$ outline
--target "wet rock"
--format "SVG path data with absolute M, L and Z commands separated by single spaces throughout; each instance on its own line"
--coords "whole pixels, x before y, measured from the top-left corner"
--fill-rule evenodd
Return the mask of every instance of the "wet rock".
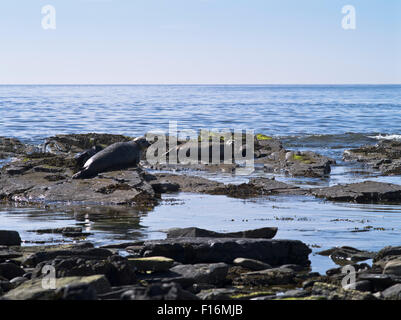
M 263 163 L 266 171 L 277 173 L 284 173 L 292 176 L 321 177 L 328 175 L 331 171 L 331 165 L 336 164 L 335 160 L 310 151 L 296 152 L 282 149 L 273 153 L 269 156 L 255 160 L 256 163 Z
M 401 259 L 401 246 L 397 246 L 393 247 L 394 246 L 389 246 L 380 250 L 373 259 L 374 265 L 382 269 L 384 269 L 386 265 L 389 261 Z
M 65 277 L 80 276 L 80 277 L 100 274 L 105 275 L 111 285 L 116 286 L 133 284 L 136 277 L 134 271 L 127 261 L 124 258 L 112 256 L 105 260 L 91 259 L 87 257 L 79 257 L 57 258 L 39 263 L 33 272 L 32 277 L 35 278 L 43 277 L 42 271 L 44 266 L 53 266 L 56 271 L 56 276 L 61 278 Z
M 193 263 L 211 263 L 220 262 L 231 263 L 235 258 L 240 257 L 258 260 L 274 266 L 286 264 L 290 264 L 309 265 L 308 255 L 311 251 L 302 241 L 292 240 L 249 239 L 247 238 L 240 239 L 230 238 L 178 238 L 173 239 L 145 241 L 139 255 L 146 256 L 166 256 L 184 264 Z
M 13 263 L 0 263 L 0 276 L 5 278 L 9 280 L 13 279 L 13 278 L 21 276 L 25 274 L 25 271 L 20 267 Z
M 34 150 L 33 146 L 26 145 L 16 138 L 0 137 L 0 159 L 5 159 L 30 152 Z
M 44 152 L 48 152 L 56 154 L 69 154 L 74 155 L 78 153 L 83 152 L 96 146 L 102 148 L 104 148 L 114 143 L 119 142 L 126 142 L 130 141 L 134 138 L 121 135 L 106 134 L 98 133 L 89 133 L 87 134 L 74 134 L 58 135 L 51 137 L 47 138 L 43 146 Z
M 249 184 L 256 187 L 260 189 L 260 193 L 265 195 L 272 194 L 301 194 L 308 193 L 308 191 L 292 185 L 282 182 L 275 180 L 275 178 L 263 178 L 250 178 Z
M 22 254 L 13 250 L 10 248 L 6 246 L 0 246 L 0 263 L 10 259 L 18 258 L 22 256 Z
M 343 287 L 344 290 L 356 290 L 364 292 L 368 292 L 372 291 L 372 286 L 370 281 L 368 280 L 363 280 L 361 281 L 357 281 L 353 283 L 351 283 Z
M 169 283 L 167 284 L 153 284 L 148 287 L 140 287 L 134 288 L 125 292 L 121 296 L 121 300 L 200 300 L 197 296 L 181 288 L 180 284 L 174 283 Z
M 79 180 L 70 178 L 76 171 L 74 160 L 70 156 L 47 154 L 28 155 L 30 158 L 19 160 L 11 165 L 7 165 L 0 169 L 0 200 L 5 201 L 28 203 L 32 204 L 54 202 L 69 204 L 74 203 L 78 204 L 103 205 L 107 204 L 114 205 L 145 205 L 150 208 L 157 204 L 159 197 L 147 180 L 149 175 L 138 168 L 106 172 L 91 179 Z
M 381 295 L 384 299 L 393 300 L 401 300 L 401 284 L 399 283 L 388 288 L 382 292 L 381 291 Z
M 62 227 L 64 228 L 44 229 L 32 230 L 28 230 L 28 232 L 35 232 L 39 234 L 60 234 L 66 237 L 85 237 L 91 235 L 91 233 L 87 233 L 83 232 L 81 227 Z
M 362 273 L 357 275 L 358 282 L 359 281 L 368 281 L 370 282 L 372 291 L 374 292 L 383 290 L 394 284 L 394 280 L 388 275 L 380 274 Z
M 215 285 L 221 284 L 225 282 L 228 270 L 228 265 L 224 263 L 216 263 L 212 264 L 205 264 L 183 265 L 178 265 L 171 268 L 171 272 L 176 273 L 185 278 L 194 279 L 192 280 L 196 283 L 217 284 Z
M 144 258 L 128 258 L 128 263 L 138 271 L 143 272 L 149 271 L 156 272 L 161 272 L 168 271 L 174 264 L 174 260 L 169 258 L 163 257 L 148 257 Z
M 211 289 L 203 290 L 197 294 L 197 297 L 201 299 L 202 300 L 228 300 L 232 299 L 231 296 L 235 295 L 238 291 L 237 289 L 233 288 L 215 288 Z
M 341 247 L 337 247 L 322 251 L 316 253 L 325 256 L 329 256 L 336 264 L 344 266 L 348 264 L 352 264 L 356 262 L 363 261 L 369 259 L 371 259 L 377 254 L 373 252 L 364 251 L 353 248 L 346 246 Z
M 5 294 L 2 298 L 8 300 L 54 300 L 62 298 L 64 294 L 64 290 L 59 289 L 64 287 L 79 284 L 88 284 L 92 286 L 97 293 L 105 293 L 110 291 L 111 289 L 110 285 L 104 275 L 95 275 L 94 276 L 84 277 L 74 277 L 60 278 L 56 279 L 55 286 L 56 290 L 52 289 L 46 289 L 42 284 L 42 279 L 35 279 L 26 281 L 19 286 Z
M 191 238 L 201 237 L 218 238 L 258 238 L 271 239 L 276 235 L 277 231 L 277 227 L 268 227 L 252 230 L 248 230 L 239 232 L 221 233 L 216 232 L 198 228 L 194 227 L 187 228 L 174 228 L 167 230 L 167 239 L 186 237 Z
M 240 275 L 240 278 L 234 280 L 234 284 L 238 285 L 257 286 L 284 285 L 295 284 L 296 273 L 292 269 L 276 268 L 266 269 L 266 270 L 250 272 L 244 273 Z
M 315 282 L 312 288 L 312 295 L 322 296 L 329 300 L 375 300 L 375 297 L 371 293 L 367 292 L 363 292 L 355 290 L 345 290 L 341 287 L 336 285 L 320 282 Z
M 362 203 L 397 203 L 401 202 L 401 186 L 393 184 L 370 181 L 364 181 L 366 182 L 343 185 L 338 185 L 325 188 L 314 189 L 310 192 L 317 197 L 324 198 L 331 201 L 351 202 Z
M 399 259 L 392 260 L 386 263 L 383 272 L 383 274 L 390 274 L 398 276 L 401 276 L 401 257 L 397 258 Z
M 234 258 L 233 264 L 236 265 L 252 270 L 257 271 L 268 269 L 272 268 L 271 267 L 270 265 L 257 260 L 252 259 L 240 258 L 236 258 L 235 260 Z
M 344 152 L 343 159 L 347 161 L 356 161 L 365 163 L 371 167 L 380 171 L 385 175 L 401 175 L 401 142 L 397 141 L 388 140 L 384 140 L 374 145 L 368 145 L 353 149 L 347 150 Z
M 17 246 L 21 244 L 21 239 L 19 233 L 16 231 L 4 230 L 0 230 L 0 245 L 11 246 Z
M 73 284 L 62 287 L 58 289 L 55 293 L 56 296 L 59 297 L 59 300 L 75 300 L 73 301 L 82 300 L 97 300 L 97 293 L 95 289 L 92 284 L 88 283 L 73 283 Z
M 288 290 L 281 294 L 276 297 L 278 299 L 299 298 L 306 297 L 310 295 L 311 294 L 307 291 L 300 289 L 294 289 L 292 290 Z
M 48 261 L 60 257 L 77 257 L 97 259 L 101 260 L 109 257 L 113 254 L 108 249 L 92 248 L 89 249 L 56 250 L 46 251 L 40 251 L 32 254 L 23 261 L 23 265 L 27 267 L 34 267 L 38 264 L 44 261 Z

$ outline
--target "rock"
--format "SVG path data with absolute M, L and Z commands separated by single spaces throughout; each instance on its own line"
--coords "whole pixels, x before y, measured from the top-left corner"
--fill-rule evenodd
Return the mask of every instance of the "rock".
M 357 275 L 357 280 L 360 281 L 369 281 L 371 285 L 371 288 L 373 292 L 385 290 L 385 289 L 394 284 L 394 282 L 392 278 L 388 275 L 380 274 L 362 273 Z
M 256 271 L 268 269 L 272 268 L 271 267 L 270 265 L 257 260 L 252 259 L 240 258 L 236 258 L 233 262 L 234 265 L 238 265 L 245 268 Z
M 279 295 L 277 295 L 277 299 L 281 299 L 296 298 L 301 298 L 310 295 L 310 293 L 304 290 L 300 289 L 292 289 L 294 290 L 289 290 Z
M 0 200 L 5 201 L 32 204 L 56 202 L 67 205 L 71 203 L 91 205 L 132 205 L 152 207 L 156 205 L 160 197 L 148 182 L 148 175 L 139 168 L 133 168 L 102 173 L 91 179 L 80 180 L 70 178 L 76 171 L 74 159 L 67 155 L 41 154 L 36 154 L 6 165 L 0 169 Z
M 96 248 L 89 248 L 91 249 L 59 250 L 45 251 L 41 251 L 34 253 L 27 258 L 23 261 L 23 265 L 27 267 L 34 267 L 41 262 L 46 261 L 52 260 L 58 257 L 73 257 L 77 258 L 78 257 L 100 259 L 104 259 L 112 255 L 111 251 L 106 249 Z
M 342 185 L 338 185 L 330 187 L 314 189 L 310 192 L 317 197 L 324 198 L 331 201 L 353 202 L 360 203 L 397 203 L 401 202 L 401 186 L 393 184 L 370 181 L 365 181 L 365 182 Z
M 252 230 L 243 231 L 239 232 L 221 233 L 216 232 L 198 228 L 194 227 L 188 228 L 175 228 L 167 230 L 167 239 L 185 237 L 194 238 L 198 237 L 219 238 L 260 238 L 271 239 L 276 235 L 277 231 L 277 227 L 268 227 Z
M 18 286 L 26 281 L 30 280 L 29 279 L 23 276 L 21 277 L 16 277 L 10 280 L 10 283 L 15 284 L 13 285 Z
M 230 300 L 232 295 L 234 295 L 237 291 L 236 289 L 232 288 L 218 288 L 216 289 L 215 288 L 211 289 L 203 290 L 197 294 L 197 297 L 201 299 L 202 300 Z
M 192 280 L 196 283 L 217 284 L 215 285 L 221 284 L 225 282 L 228 270 L 228 265 L 224 263 L 216 263 L 212 264 L 205 264 L 183 265 L 178 265 L 172 268 L 171 267 L 171 272 L 176 273 L 181 276 L 185 278 L 194 279 Z
M 142 287 L 133 288 L 132 290 L 128 290 L 121 295 L 121 300 L 200 300 L 197 296 L 187 291 L 182 289 L 180 285 L 176 283 L 168 283 L 166 284 L 153 284 L 146 288 Z
M 266 270 L 250 272 L 244 273 L 240 275 L 240 278 L 234 280 L 234 284 L 239 285 L 251 286 L 255 286 L 286 285 L 295 284 L 296 275 L 294 271 L 290 269 L 276 268 L 266 269 Z
M 399 283 L 392 286 L 381 292 L 382 297 L 385 299 L 396 300 L 400 300 L 401 298 L 401 284 Z
M 374 266 L 378 266 L 383 270 L 388 261 L 399 259 L 401 258 L 401 246 L 391 247 L 393 246 L 388 246 L 379 251 L 375 256 L 373 260 L 374 264 Z
M 62 287 L 56 290 L 55 295 L 61 300 L 86 300 L 84 301 L 91 300 L 97 300 L 97 293 L 95 289 L 92 284 L 86 283 L 73 283 L 73 284 Z
M 145 272 L 145 271 L 160 272 L 168 271 L 173 265 L 174 264 L 174 260 L 169 258 L 164 257 L 160 257 L 154 256 L 156 257 L 134 258 L 129 258 L 128 260 L 129 264 L 133 267 L 138 271 Z
M 353 149 L 347 150 L 344 152 L 343 159 L 346 161 L 356 161 L 366 163 L 374 169 L 380 170 L 384 175 L 397 175 L 401 174 L 401 142 L 392 140 L 384 140 L 374 145 L 368 145 Z
M 367 280 L 362 280 L 364 281 L 357 281 L 353 283 L 351 283 L 343 287 L 344 290 L 356 290 L 365 292 L 369 292 L 372 291 L 372 287 L 371 282 Z
M 105 275 L 112 286 L 117 286 L 133 284 L 135 281 L 135 274 L 133 269 L 123 257 L 116 256 L 112 256 L 104 260 L 95 259 L 86 257 L 81 257 L 65 257 L 44 261 L 38 264 L 34 270 L 32 276 L 34 278 L 38 278 L 43 276 L 42 269 L 45 265 L 54 267 L 56 271 L 56 276 L 61 278 L 65 277 L 80 276 L 80 277 L 101 274 Z
M 398 276 L 401 276 L 401 257 L 400 259 L 392 260 L 387 263 L 386 264 L 383 271 L 383 274 L 390 274 Z
M 32 230 L 28 230 L 28 232 L 35 232 L 39 234 L 60 234 L 66 237 L 81 237 L 79 238 L 85 237 L 91 235 L 91 233 L 89 233 L 83 232 L 81 227 L 64 227 L 62 228 L 46 229 Z
M 25 273 L 25 271 L 14 263 L 0 263 L 0 276 L 5 278 L 9 280 L 14 279 L 12 278 L 23 276 Z
M 62 298 L 56 294 L 64 291 L 62 290 L 46 289 L 42 287 L 42 279 L 32 279 L 34 280 L 29 280 L 21 284 L 21 285 L 5 294 L 3 298 L 7 300 L 53 300 Z M 83 277 L 72 277 L 62 278 L 56 279 L 56 289 L 59 289 L 64 287 L 82 283 L 91 285 L 97 293 L 105 293 L 110 291 L 111 289 L 110 285 L 106 278 L 102 275 L 93 275 L 95 276 Z
M 251 178 L 249 182 L 237 185 L 231 184 L 226 184 L 200 177 L 181 174 L 159 173 L 155 173 L 156 180 L 149 183 L 153 185 L 178 185 L 181 192 L 204 193 L 214 195 L 224 195 L 237 198 L 247 198 L 273 194 L 301 194 L 308 193 L 308 191 L 300 188 L 271 179 L 263 178 Z
M 312 295 L 321 296 L 325 297 L 329 300 L 375 300 L 375 297 L 371 293 L 354 290 L 345 290 L 342 288 L 333 284 L 331 284 L 320 282 L 315 282 L 313 286 L 311 291 Z
M 275 266 L 286 264 L 296 264 L 308 266 L 310 263 L 308 256 L 311 251 L 302 241 L 293 240 L 250 239 L 246 238 L 241 239 L 229 238 L 176 238 L 178 239 L 155 240 L 145 242 L 139 254 L 144 257 L 155 256 L 163 256 L 168 257 L 185 264 L 202 263 L 209 263 L 224 262 L 230 264 L 237 257 L 259 260 L 270 265 Z
M 16 231 L 4 230 L 0 230 L 0 245 L 13 246 L 17 246 L 21 244 L 21 239 L 19 233 Z
M 6 246 L 2 247 L 0 247 L 0 263 L 5 261 L 11 259 L 22 257 L 22 254 L 13 250 L 10 248 Z
M 329 256 L 337 264 L 343 266 L 348 264 L 352 264 L 356 262 L 363 261 L 368 259 L 372 259 L 376 254 L 373 252 L 364 251 L 353 248 L 346 246 L 341 247 L 337 247 L 317 252 L 317 254 L 325 256 Z

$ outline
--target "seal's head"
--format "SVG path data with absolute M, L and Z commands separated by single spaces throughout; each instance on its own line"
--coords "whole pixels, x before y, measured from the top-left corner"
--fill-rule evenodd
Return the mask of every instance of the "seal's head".
M 145 149 L 150 146 L 150 144 L 145 137 L 138 137 L 133 140 L 135 143 L 139 145 L 142 150 Z

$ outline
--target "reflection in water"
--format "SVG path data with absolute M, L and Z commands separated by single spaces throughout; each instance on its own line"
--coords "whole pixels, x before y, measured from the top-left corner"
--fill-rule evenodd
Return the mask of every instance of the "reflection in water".
M 335 266 L 329 258 L 316 255 L 317 251 L 328 249 L 335 246 L 350 246 L 365 250 L 377 251 L 388 245 L 399 245 L 401 232 L 401 205 L 352 204 L 327 202 L 310 197 L 294 196 L 276 196 L 247 200 L 236 199 L 223 196 L 214 196 L 185 193 L 165 195 L 161 204 L 149 213 L 140 212 L 132 208 L 127 209 L 112 207 L 74 207 L 65 211 L 8 207 L 0 208 L 1 228 L 18 230 L 24 240 L 40 240 L 49 242 L 62 239 L 61 235 L 37 235 L 26 230 L 64 227 L 69 226 L 82 226 L 86 232 L 93 233 L 87 239 L 97 245 L 136 240 L 165 238 L 163 230 L 174 227 L 189 227 L 194 226 L 220 232 L 231 232 L 270 226 L 279 228 L 276 238 L 302 240 L 314 250 L 310 257 L 314 271 L 324 273 L 327 269 Z

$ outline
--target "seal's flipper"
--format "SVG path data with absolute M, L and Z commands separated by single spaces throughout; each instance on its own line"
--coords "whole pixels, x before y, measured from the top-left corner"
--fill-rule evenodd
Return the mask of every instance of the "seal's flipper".
M 96 175 L 97 174 L 92 174 L 94 173 L 90 171 L 85 169 L 85 170 L 80 171 L 72 176 L 72 179 L 81 179 L 90 178 Z

